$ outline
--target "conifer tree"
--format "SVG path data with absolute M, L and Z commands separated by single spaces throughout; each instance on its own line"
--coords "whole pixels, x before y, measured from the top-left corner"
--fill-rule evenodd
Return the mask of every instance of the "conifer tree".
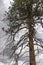
M 28 45 L 27 46 L 29 47 L 29 57 L 30 57 L 30 65 L 36 65 L 36 61 L 35 61 L 34 41 L 36 41 L 36 39 L 35 39 L 35 33 L 36 32 L 34 27 L 35 27 L 35 24 L 39 24 L 40 23 L 42 25 L 42 19 L 43 19 L 43 0 L 13 0 L 13 3 L 11 7 L 9 7 L 9 11 L 7 12 L 7 18 L 9 20 L 9 23 L 8 26 L 9 28 L 6 31 L 7 34 L 11 35 L 13 37 L 13 43 L 15 38 L 15 35 L 18 34 L 19 31 L 26 28 L 29 31 L 22 35 L 19 41 L 17 44 L 15 44 L 15 46 L 12 48 L 14 50 L 14 53 L 16 49 L 14 49 L 15 48 L 15 46 L 17 47 L 18 45 L 19 47 L 25 44 L 25 42 L 27 43 L 28 42 Z M 22 40 L 25 41 L 25 42 L 22 43 L 22 44 L 20 44 Z M 42 45 L 39 45 L 41 47 L 43 48 L 43 46 Z M 28 41 L 26 42 L 26 40 Z M 28 39 L 28 40 L 27 40 Z M 20 45 L 19 44 L 20 44 Z M 38 45 L 38 44 L 37 44 Z

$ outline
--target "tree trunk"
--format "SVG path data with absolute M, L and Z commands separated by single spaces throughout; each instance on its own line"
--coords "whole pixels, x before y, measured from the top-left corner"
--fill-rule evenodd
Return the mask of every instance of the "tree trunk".
M 15 54 L 15 63 L 16 61 L 15 65 L 18 65 L 18 56 L 19 55 Z
M 32 20 L 30 19 L 29 23 L 30 21 L 29 26 L 29 49 L 30 61 L 30 65 L 36 65 L 35 56 L 34 46 L 33 41 L 34 29 L 32 25 Z

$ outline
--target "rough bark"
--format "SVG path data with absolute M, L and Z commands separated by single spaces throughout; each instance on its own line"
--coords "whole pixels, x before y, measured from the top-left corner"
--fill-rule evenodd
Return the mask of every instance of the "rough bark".
M 31 18 L 30 20 L 29 23 L 30 21 L 29 26 L 29 49 L 30 61 L 30 65 L 36 65 L 35 56 L 34 48 L 33 39 L 34 29 L 31 22 L 32 22 Z

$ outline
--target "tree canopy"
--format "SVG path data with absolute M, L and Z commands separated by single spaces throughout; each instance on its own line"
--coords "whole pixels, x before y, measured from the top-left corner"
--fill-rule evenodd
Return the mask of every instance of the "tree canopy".
M 9 11 L 7 13 L 7 20 L 9 21 L 8 24 L 8 28 L 9 29 L 5 30 L 7 34 L 9 34 L 10 37 L 9 37 L 11 41 L 10 45 L 12 43 L 14 43 L 14 47 L 10 48 L 15 51 L 12 53 L 14 54 L 16 50 L 17 48 L 18 50 L 18 48 L 23 46 L 25 43 L 27 47 L 28 46 L 30 49 L 29 54 L 30 52 L 30 65 L 36 65 L 35 60 L 34 45 L 34 40 L 36 42 L 35 45 L 37 45 L 41 47 L 42 49 L 43 47 L 42 45 L 37 43 L 36 41 L 37 41 L 35 37 L 36 31 L 34 27 L 36 27 L 34 26 L 40 23 L 42 26 L 43 28 L 43 21 L 42 23 L 43 17 L 43 0 L 12 0 L 14 1 L 11 6 L 10 8 L 9 6 Z M 20 30 L 24 30 L 22 29 L 26 29 L 26 31 L 23 35 L 22 33 L 20 39 L 16 44 L 15 42 L 15 38 L 16 34 L 18 34 Z M 18 55 L 22 52 L 20 50 L 20 53 Z M 34 58 L 32 57 L 33 55 L 34 57 Z M 34 59 L 33 61 L 31 60 Z M 21 42 L 22 40 L 22 44 Z M 16 48 L 16 49 L 15 50 L 15 48 Z M 21 50 L 22 50 L 22 49 L 21 48 Z M 13 55 L 12 54 L 12 56 L 13 56 Z M 16 59 L 16 61 L 17 61 L 17 60 Z

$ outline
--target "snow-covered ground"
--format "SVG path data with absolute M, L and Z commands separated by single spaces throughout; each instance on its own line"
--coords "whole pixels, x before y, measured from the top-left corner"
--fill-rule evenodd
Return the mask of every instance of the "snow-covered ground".
M 3 49 L 5 45 L 6 40 L 4 39 L 6 38 L 5 34 L 2 30 L 2 27 L 5 27 L 6 25 L 7 24 L 2 21 L 2 20 L 4 16 L 4 11 L 5 13 L 6 9 L 7 11 L 10 4 L 10 1 L 13 1 L 11 0 L 0 0 L 0 52 L 2 52 Z M 43 42 L 43 30 L 40 24 L 37 26 L 36 27 L 37 32 L 36 37 L 39 41 Z M 0 53 L 0 57 L 1 61 L 0 59 L 0 65 L 7 65 L 9 63 L 6 63 L 10 61 L 8 60 L 6 61 L 6 58 L 8 58 L 6 55 L 6 53 L 4 57 L 5 59 L 4 59 L 3 58 L 3 54 L 4 53 Z M 36 65 L 43 65 L 43 54 L 40 53 L 37 57 L 36 59 L 38 63 L 39 62 L 41 62 Z M 23 59 L 22 57 L 20 61 L 20 58 L 18 63 L 20 64 L 18 65 L 21 65 L 23 61 Z M 27 49 L 26 47 L 25 51 L 24 49 L 22 53 L 24 53 Z M 28 56 L 28 52 L 27 54 L 24 54 Z M 18 41 L 18 38 L 14 38 L 17 39 Z M 12 61 L 11 65 L 13 63 Z M 2 61 L 4 60 L 5 62 Z M 7 54 L 9 54 L 8 52 Z M 27 60 L 26 58 L 25 60 Z M 19 35 L 18 36 L 19 38 Z

